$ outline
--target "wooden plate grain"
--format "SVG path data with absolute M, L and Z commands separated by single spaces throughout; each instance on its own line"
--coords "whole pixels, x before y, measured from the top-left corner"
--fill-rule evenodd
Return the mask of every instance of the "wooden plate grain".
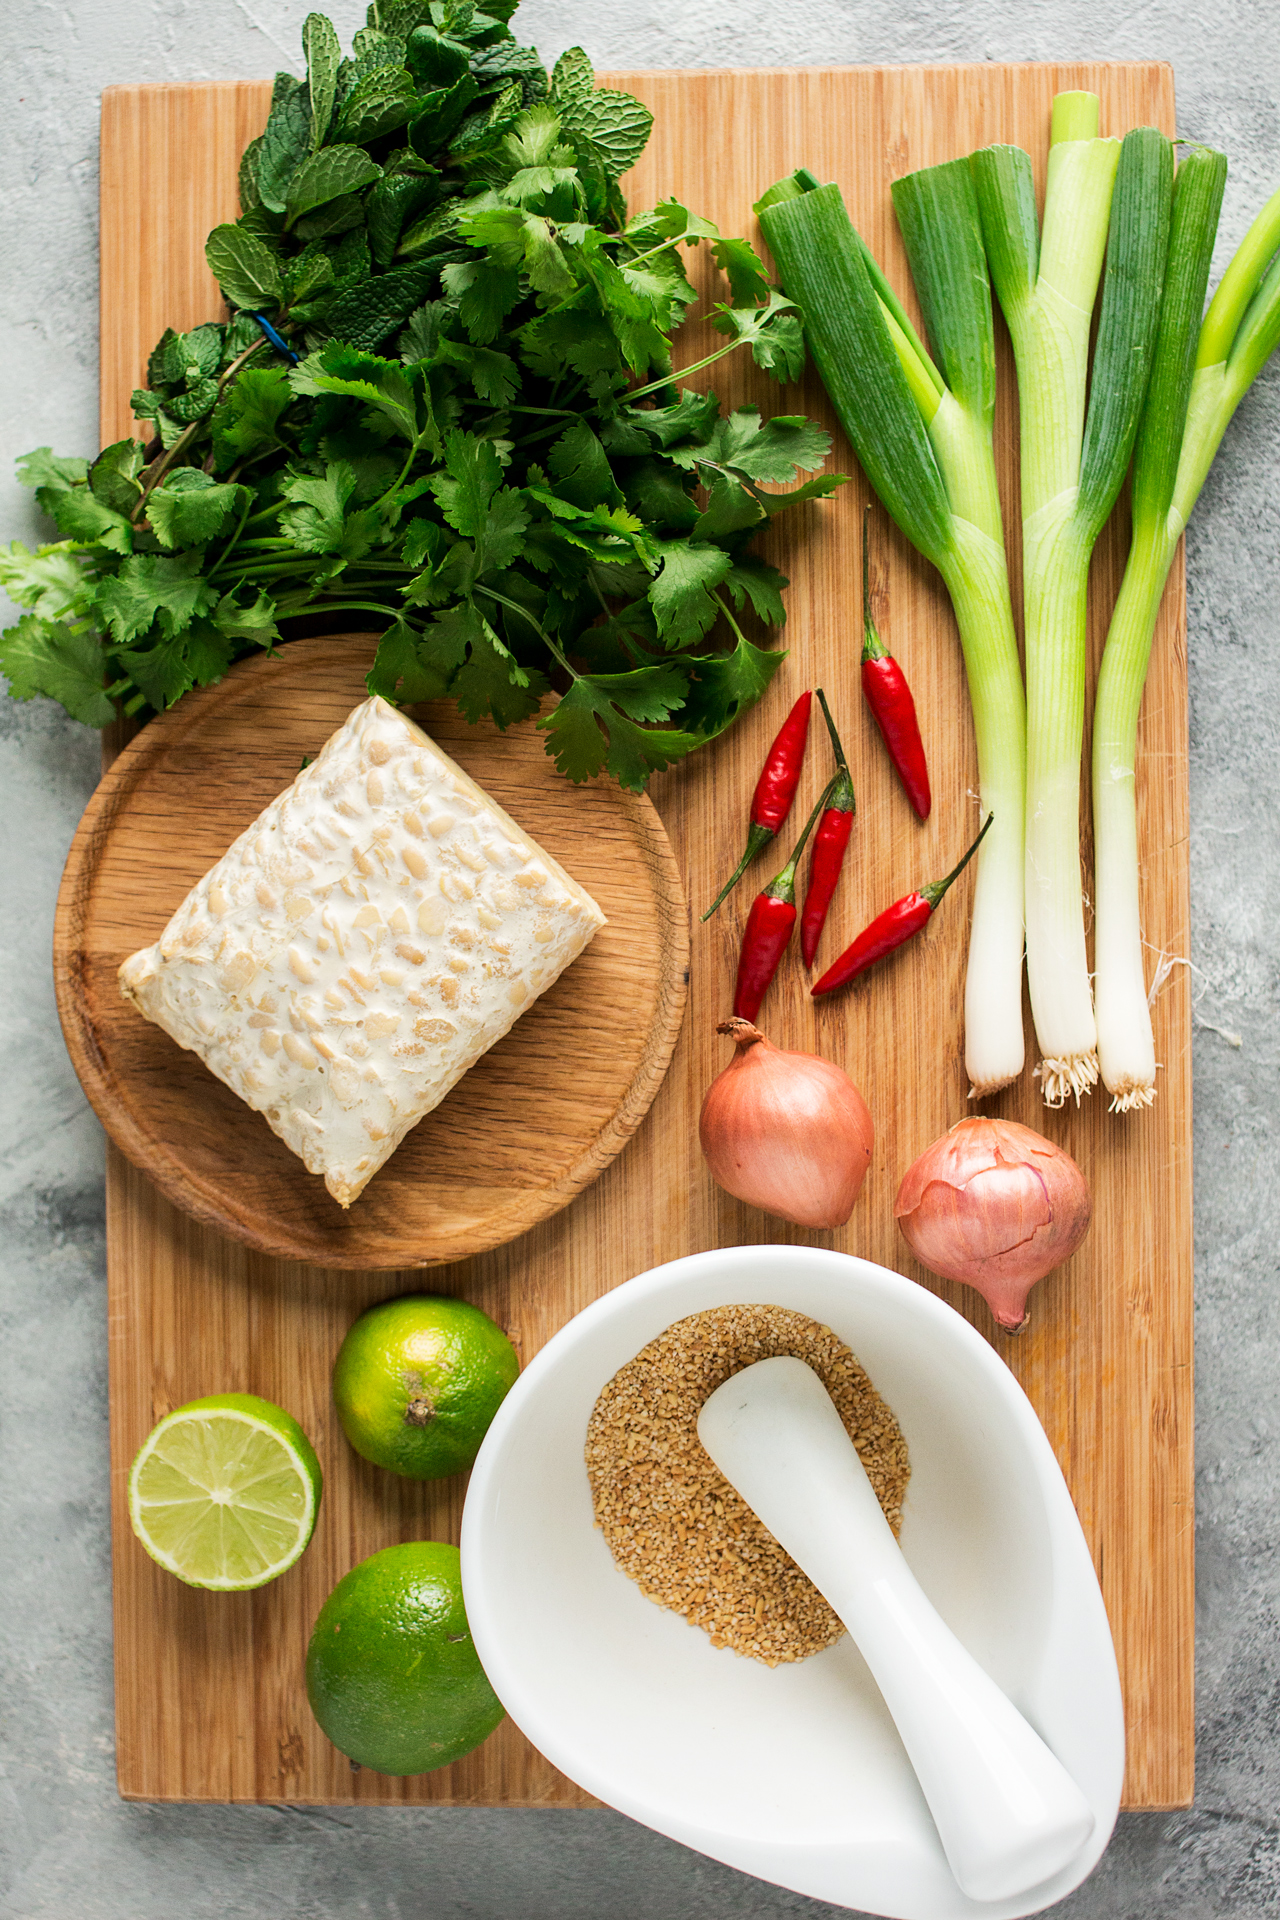
M 698 1102 L 728 1051 L 713 1029 L 726 1010 L 749 898 L 785 855 L 763 856 L 732 900 L 704 927 L 695 918 L 737 855 L 760 756 L 799 690 L 823 684 L 837 712 L 859 799 L 853 842 L 820 957 L 822 964 L 889 900 L 948 869 L 977 826 L 972 728 L 954 624 L 942 583 L 877 514 L 872 573 L 877 621 L 914 687 L 933 773 L 934 813 L 919 826 L 894 780 L 859 693 L 860 529 L 867 489 L 838 430 L 829 465 L 856 478 L 829 501 L 776 519 L 761 550 L 790 577 L 787 662 L 758 708 L 712 748 L 650 784 L 694 910 L 689 1014 L 653 1107 L 622 1155 L 564 1209 L 507 1245 L 430 1273 L 431 1289 L 464 1295 L 502 1321 L 527 1359 L 573 1314 L 635 1273 L 704 1248 L 796 1239 L 861 1254 L 932 1286 L 993 1340 L 1029 1395 L 1062 1465 L 1095 1560 L 1117 1646 L 1128 1729 L 1127 1807 L 1187 1805 L 1194 1776 L 1190 1004 L 1186 968 L 1175 967 L 1153 1005 L 1161 1095 L 1150 1112 L 1118 1120 L 1099 1098 L 1047 1115 L 1030 1072 L 989 1107 L 1058 1139 L 1083 1166 L 1095 1194 L 1094 1229 L 1075 1259 L 1036 1289 L 1028 1330 L 1004 1340 L 973 1293 L 936 1281 L 909 1258 L 891 1211 L 898 1181 L 914 1155 L 969 1109 L 960 1046 L 967 874 L 921 938 L 832 1006 L 814 1007 L 800 965 L 788 960 L 761 1011 L 773 1038 L 841 1061 L 866 1095 L 878 1130 L 873 1165 L 850 1225 L 834 1234 L 802 1234 L 732 1201 L 710 1183 L 696 1145 Z M 307 1708 L 301 1668 L 310 1626 L 332 1584 L 363 1556 L 403 1538 L 457 1539 L 464 1482 L 398 1483 L 352 1455 L 333 1416 L 328 1370 L 350 1319 L 397 1286 L 392 1276 L 281 1263 L 197 1225 L 112 1147 L 108 1161 L 108 1253 L 118 1776 L 123 1794 L 144 1799 L 574 1806 L 587 1801 L 507 1724 L 457 1766 L 406 1781 L 353 1772 L 320 1734 Z M 1175 131 L 1172 73 L 1158 63 L 985 65 L 607 75 L 655 109 L 654 136 L 627 189 L 637 209 L 671 193 L 730 232 L 756 234 L 751 202 L 778 176 L 802 164 L 839 182 L 852 216 L 915 313 L 888 190 L 896 175 L 1005 140 L 1029 149 L 1041 188 L 1052 94 L 1066 88 L 1097 91 L 1106 133 L 1146 123 Z M 209 227 L 236 214 L 236 157 L 266 118 L 270 84 L 117 88 L 105 96 L 102 151 L 102 443 L 130 432 L 129 395 L 163 326 L 190 326 L 220 311 L 202 248 Z M 130 1533 L 125 1496 L 128 1464 L 155 1419 L 186 1398 L 235 1387 L 287 1404 L 318 1447 L 327 1486 L 313 1545 L 288 1575 L 255 1595 L 210 1595 L 183 1588 L 148 1559 Z M 1154 958 L 1189 953 L 1187 702 L 1184 581 L 1177 564 L 1165 595 L 1142 713 L 1138 789 L 1144 932 Z M 780 390 L 740 354 L 692 380 L 730 402 L 834 420 L 815 380 Z M 1121 509 L 1096 549 L 1090 592 L 1091 683 L 1120 577 L 1128 531 Z M 1017 424 L 1011 361 L 1001 333 L 996 448 L 1007 527 L 1018 527 Z M 677 366 L 690 365 L 723 340 L 700 320 L 678 341 Z M 827 775 L 817 735 L 795 807 L 802 821 Z M 705 248 L 690 263 L 710 291 Z
M 615 1157 L 649 1108 L 670 1059 L 685 1007 L 688 951 L 685 904 L 675 859 L 652 803 L 600 781 L 575 789 L 556 772 L 534 727 L 468 726 L 452 701 L 415 708 L 413 717 L 518 823 L 592 893 L 609 921 L 579 958 L 408 1136 L 350 1209 L 343 1210 L 258 1114 L 121 996 L 115 974 L 127 955 L 153 942 L 191 888 L 361 701 L 376 640 L 347 634 L 303 641 L 245 663 L 146 728 L 115 761 L 85 812 L 67 861 L 55 923 L 55 979 L 64 1035 L 82 1084 L 112 1140 L 176 1206 L 267 1255 L 334 1267 L 402 1269 L 460 1260 L 519 1235 L 566 1204 Z

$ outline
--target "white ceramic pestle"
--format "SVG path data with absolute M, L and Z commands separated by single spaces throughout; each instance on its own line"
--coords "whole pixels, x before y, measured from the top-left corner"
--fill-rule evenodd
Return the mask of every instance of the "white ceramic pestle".
M 978 1902 L 1012 1898 L 1040 1884 L 1072 1861 L 1094 1830 L 1094 1817 L 1080 1789 L 1044 1742 L 940 1618 L 904 1560 L 853 1444 L 817 1374 L 799 1359 L 778 1356 L 738 1372 L 706 1401 L 698 1420 L 699 1439 L 718 1468 L 825 1597 L 854 1639 L 885 1699 L 921 1785 L 952 1872 L 964 1893 Z

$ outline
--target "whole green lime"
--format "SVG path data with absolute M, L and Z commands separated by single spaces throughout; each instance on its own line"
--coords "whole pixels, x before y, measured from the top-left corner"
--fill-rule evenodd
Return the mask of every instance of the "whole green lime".
M 307 1697 L 321 1729 L 339 1750 L 361 1765 L 385 1774 L 406 1775 L 429 1771 L 460 1759 L 487 1738 L 505 1714 L 484 1673 L 469 1634 L 463 1601 L 458 1548 L 438 1542 L 413 1542 L 384 1549 L 357 1565 L 334 1588 L 317 1618 L 306 1657 Z
M 345 1336 L 334 1367 L 334 1399 L 347 1438 L 361 1456 L 396 1473 L 425 1480 L 443 1477 L 470 1468 L 496 1411 L 518 1375 L 519 1363 L 510 1339 L 490 1317 L 469 1302 L 445 1296 L 409 1295 L 378 1304 L 359 1317 Z

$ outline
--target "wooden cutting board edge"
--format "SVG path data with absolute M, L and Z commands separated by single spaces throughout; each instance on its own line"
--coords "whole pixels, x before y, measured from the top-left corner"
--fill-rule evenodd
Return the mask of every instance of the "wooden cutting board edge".
M 1143 1403 L 1160 1424 L 1147 1429 L 1142 1418 L 1126 1423 L 1123 1453 L 1101 1472 L 1119 1497 L 1135 1470 L 1146 1490 L 1133 1522 L 1164 1566 L 1162 1596 L 1148 1590 L 1126 1641 L 1147 1674 L 1129 1706 L 1130 1761 L 1124 1805 L 1144 1809 L 1186 1806 L 1193 1791 L 1193 1513 L 1191 1488 L 1190 1203 L 1188 1190 L 1174 1221 L 1174 1255 L 1164 1276 L 1147 1271 L 1125 1277 L 1126 1300 L 1144 1328 Z M 178 117 L 207 157 L 207 167 L 233 170 L 241 147 L 261 120 L 266 83 L 239 82 L 200 87 L 112 88 L 103 97 L 103 243 L 102 443 L 129 429 L 127 393 L 139 377 L 139 339 L 130 335 L 123 308 L 110 297 L 128 284 L 118 273 L 136 232 L 119 244 L 132 171 L 141 161 L 139 95 L 162 95 L 165 118 Z M 976 63 L 966 68 L 825 69 L 842 74 L 873 73 L 875 89 L 887 99 L 906 98 L 921 71 L 951 82 L 979 75 L 996 90 L 1006 120 L 1016 85 L 1032 85 L 1045 101 L 1062 86 L 1128 87 L 1133 98 L 1156 100 L 1157 110 L 1138 110 L 1172 128 L 1172 80 L 1166 64 L 1087 63 L 1001 68 Z M 121 1316 L 139 1309 L 117 1268 L 127 1249 L 137 1254 L 147 1206 L 143 1184 L 113 1148 L 108 1151 L 108 1231 L 119 1281 L 111 1297 L 113 1373 L 130 1333 Z M 1182 764 L 1172 772 L 1176 793 L 1165 826 L 1186 831 L 1185 598 L 1180 560 L 1172 578 L 1161 625 L 1182 689 L 1174 705 L 1172 742 Z M 389 1780 L 372 1798 L 479 1804 L 595 1804 L 562 1778 L 521 1791 L 504 1754 L 498 1789 L 454 1791 L 433 1775 L 443 1793 L 407 1794 Z M 146 265 L 164 280 L 163 312 L 187 326 L 217 310 L 210 277 L 194 252 L 152 250 Z M 155 1752 L 146 1766 L 132 1763 L 121 1749 L 120 1786 L 125 1798 L 271 1799 L 283 1796 L 252 1788 L 167 1790 L 160 1786 Z M 1175 987 L 1163 1009 L 1170 1095 L 1189 1092 L 1190 998 Z M 801 75 L 811 103 L 822 80 L 821 70 L 724 69 L 697 76 L 734 98 L 744 81 L 780 81 Z M 673 94 L 689 77 L 673 70 L 604 77 L 645 94 L 665 111 Z M 122 1500 L 127 1459 L 118 1456 L 113 1419 L 113 1506 L 116 1556 L 135 1550 Z M 183 224 L 183 169 L 173 169 L 158 195 L 157 234 Z M 1182 931 L 1190 921 L 1186 857 L 1164 881 L 1167 916 Z M 885 179 L 912 163 L 900 141 L 883 146 Z M 329 1803 L 368 1802 L 370 1781 L 351 1791 L 305 1796 Z M 1175 1156 L 1178 1186 L 1190 1181 L 1189 1121 Z M 1104 1589 L 1114 1592 L 1112 1566 L 1099 1539 L 1096 1551 Z M 121 740 L 120 730 L 107 730 L 103 756 L 108 765 Z M 868 235 L 892 255 L 894 237 Z M 134 1677 L 118 1667 L 118 1692 Z M 1162 1328 L 1179 1328 L 1171 1347 Z M 1113 1393 L 1120 1376 L 1108 1361 Z M 647 1160 L 642 1146 L 628 1152 Z

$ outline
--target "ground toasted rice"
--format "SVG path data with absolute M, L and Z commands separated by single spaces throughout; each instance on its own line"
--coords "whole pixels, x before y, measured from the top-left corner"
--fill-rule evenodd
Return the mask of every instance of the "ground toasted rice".
M 707 1397 L 733 1374 L 765 1358 L 788 1354 L 809 1363 L 826 1387 L 854 1444 L 896 1536 L 910 1470 L 906 1445 L 896 1421 L 848 1347 L 828 1328 L 801 1314 L 771 1305 L 735 1305 L 692 1315 L 672 1325 L 618 1372 L 600 1394 L 589 1423 L 585 1455 L 597 1521 L 618 1564 L 654 1602 L 682 1614 L 709 1635 L 713 1644 L 773 1665 L 818 1653 L 838 1640 L 845 1629 L 827 1603 L 715 1467 L 697 1437 L 696 1420 Z

